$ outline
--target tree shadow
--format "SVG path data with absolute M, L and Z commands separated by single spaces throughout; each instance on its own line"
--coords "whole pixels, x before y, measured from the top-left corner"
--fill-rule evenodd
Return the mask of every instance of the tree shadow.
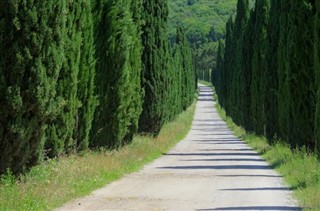
M 228 136 L 233 136 L 235 135 L 231 132 L 227 132 L 229 133 L 212 133 L 200 134 L 198 133 L 193 135 L 200 135 L 211 136 L 216 135 L 217 136 L 222 135 L 220 136 L 224 135 L 222 136 L 230 135 Z M 227 129 L 226 131 L 228 131 Z M 219 132 L 221 132 L 220 130 Z
M 237 169 L 246 170 L 268 170 L 273 169 L 269 166 L 265 165 L 223 165 L 219 166 L 215 165 L 209 166 L 210 165 L 206 166 L 170 166 L 158 167 L 158 169 L 165 169 L 184 170 L 212 170 L 239 170 Z M 224 190 L 228 190 L 226 189 L 221 189 Z
M 213 103 L 213 99 L 204 99 L 198 98 L 198 101 L 212 101 Z
M 248 153 L 163 153 L 164 156 L 259 156 L 259 154 L 255 152 L 252 152 Z
M 289 191 L 293 190 L 291 188 L 283 187 L 260 187 L 258 188 L 236 188 L 224 189 L 220 189 L 220 191 Z
M 244 143 L 244 142 L 238 139 L 229 139 L 231 138 L 227 139 L 228 138 L 224 139 L 220 139 L 222 138 L 217 139 L 213 139 L 209 138 L 210 139 L 201 139 L 193 140 L 191 141 L 198 142 L 239 142 Z
M 226 127 L 223 129 L 231 131 L 229 130 L 231 129 L 228 129 L 226 124 L 222 122 L 221 123 L 217 122 L 212 122 L 211 124 L 207 123 L 197 123 L 193 124 L 193 126 L 197 126 L 200 127 L 204 126 L 205 127 L 209 126 L 222 127 Z
M 219 177 L 233 177 L 231 178 L 236 177 L 260 177 L 275 178 L 282 178 L 282 176 L 278 175 L 269 175 L 258 174 L 254 175 L 216 175 Z
M 219 148 L 221 149 L 217 148 L 219 149 L 199 149 L 198 151 L 206 152 L 209 151 L 242 151 L 240 152 L 244 151 L 248 151 L 251 152 L 254 150 L 250 149 L 236 149 L 238 148 L 230 149 L 223 149 Z
M 201 209 L 197 209 L 197 211 L 201 211 L 218 210 L 222 210 L 220 211 L 227 210 L 233 211 L 250 210 L 260 210 L 279 211 L 284 210 L 294 211 L 298 211 L 302 210 L 301 208 L 292 206 L 245 206 L 243 207 L 221 207 L 217 208 Z
M 223 122 L 221 119 L 194 119 L 194 121 L 205 122 L 214 122 L 218 121 Z
M 206 162 L 221 161 L 238 161 L 242 162 L 246 161 L 253 162 L 264 162 L 266 161 L 262 159 L 240 158 L 228 158 L 226 159 L 190 159 L 180 160 L 183 161 L 188 161 L 193 162 L 202 161 Z

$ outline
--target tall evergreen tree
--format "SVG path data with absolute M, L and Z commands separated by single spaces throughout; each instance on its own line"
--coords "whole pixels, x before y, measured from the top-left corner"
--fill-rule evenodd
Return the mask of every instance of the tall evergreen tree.
M 142 73 L 142 88 L 144 89 L 145 95 L 143 106 L 143 110 L 139 122 L 139 131 L 145 133 L 158 134 L 167 117 L 167 102 L 165 98 L 167 94 L 168 90 L 167 84 L 169 76 L 166 74 L 168 70 L 168 58 L 165 58 L 169 55 L 167 35 L 167 28 L 168 8 L 167 1 L 147 0 L 143 2 L 143 17 L 144 24 L 142 28 L 142 43 L 144 48 L 142 55 L 143 70 Z
M 64 62 L 58 78 L 57 89 L 57 94 L 56 101 L 59 102 L 60 110 L 56 118 L 48 122 L 46 145 L 46 149 L 49 156 L 56 156 L 67 151 L 84 150 L 88 147 L 89 141 L 88 137 L 91 127 L 95 105 L 95 98 L 93 94 L 94 60 L 93 56 L 94 52 L 93 43 L 93 27 L 90 1 L 69 1 L 66 6 L 67 18 L 66 27 L 66 31 L 64 39 L 65 47 Z
M 252 59 L 252 67 L 251 90 L 251 109 L 253 125 L 255 132 L 259 134 L 264 134 L 266 125 L 265 109 L 265 104 L 264 104 L 266 97 L 265 98 L 266 88 L 266 71 L 263 71 L 263 61 L 266 55 L 267 29 L 266 31 L 269 18 L 270 0 L 263 0 L 259 1 L 256 1 L 255 9 L 257 14 L 256 18 L 254 34 L 255 37 L 253 47 L 254 51 Z
M 233 66 L 232 67 L 233 59 L 233 48 L 232 50 L 233 42 L 233 31 L 234 29 L 232 17 L 231 16 L 226 24 L 226 38 L 225 43 L 226 41 L 225 55 L 224 62 L 225 62 L 223 74 L 222 90 L 223 90 L 222 96 L 223 96 L 221 104 L 225 109 L 228 115 L 230 115 L 230 98 L 231 96 L 230 91 L 231 93 L 230 86 L 230 76 L 232 72 Z
M 194 90 L 194 77 L 193 62 L 192 53 L 191 53 L 189 44 L 185 35 L 182 28 L 178 26 L 177 31 L 177 40 L 176 42 L 178 50 L 181 54 L 182 70 L 182 82 L 181 86 L 182 90 L 182 105 L 184 111 L 188 106 L 190 106 L 193 100 Z
M 140 46 L 138 27 L 134 21 L 139 21 L 135 17 L 133 22 L 133 17 L 131 9 L 131 1 L 101 0 L 96 2 L 95 10 L 96 22 L 95 30 L 96 34 L 95 38 L 97 62 L 96 71 L 96 91 L 99 101 L 99 105 L 96 110 L 92 133 L 92 146 L 118 147 L 131 140 L 133 134 L 137 127 L 138 118 L 141 112 L 140 63 L 139 59 L 141 55 L 141 44 Z
M 242 63 L 243 61 L 242 48 L 243 50 L 243 33 L 249 17 L 249 0 L 238 0 L 237 7 L 237 14 L 235 19 L 234 38 L 233 36 L 234 42 L 234 56 L 233 73 L 234 71 L 232 82 L 231 80 L 232 85 L 231 89 L 234 91 L 234 95 L 235 99 L 234 98 L 235 108 L 234 116 L 233 118 L 236 123 L 241 124 L 243 123 L 244 119 L 242 110 L 245 105 L 245 92 L 246 87 L 245 87 L 248 82 L 245 77 Z
M 74 1 L 69 1 L 66 5 L 67 18 L 66 25 L 66 33 L 64 34 L 65 52 L 64 62 L 59 74 L 56 90 L 57 93 L 55 101 L 58 102 L 59 107 L 56 118 L 53 119 L 47 122 L 48 127 L 46 130 L 46 146 L 47 156 L 52 157 L 64 153 L 65 149 L 70 150 L 75 148 L 75 144 L 73 140 L 73 134 L 76 121 L 75 117 L 79 106 L 79 102 L 77 99 L 78 79 L 80 56 L 81 34 L 79 27 L 81 12 L 81 7 L 79 3 Z
M 244 104 L 241 110 L 244 114 L 243 119 L 243 125 L 245 129 L 249 131 L 253 131 L 253 125 L 251 109 L 251 91 L 252 69 L 252 59 L 254 51 L 254 48 L 252 40 L 256 39 L 255 38 L 255 34 L 253 32 L 255 27 L 257 11 L 255 10 L 251 10 L 249 19 L 248 20 L 242 40 L 243 44 L 243 50 L 242 54 L 243 58 L 242 65 L 243 75 L 244 73 L 246 83 L 245 86 L 245 92 L 243 97 L 244 99 L 243 100 Z
M 224 63 L 224 54 L 225 48 L 224 44 L 222 40 L 219 40 L 218 52 L 217 57 L 217 62 L 213 78 L 213 82 L 212 82 L 215 87 L 215 91 L 216 91 L 218 98 L 220 104 L 222 100 L 222 89 L 223 81 Z
M 81 31 L 81 42 L 80 51 L 81 53 L 80 58 L 78 80 L 78 88 L 77 97 L 80 104 L 80 108 L 78 109 L 75 117 L 76 119 L 73 138 L 76 144 L 77 150 L 86 150 L 88 147 L 90 142 L 89 137 L 91 129 L 94 116 L 95 109 L 97 105 L 96 97 L 94 94 L 95 61 L 94 56 L 95 50 L 94 48 L 93 25 L 92 6 L 90 1 L 81 1 L 81 9 L 82 7 L 79 30 Z
M 65 17 L 64 13 L 66 9 L 64 0 L 50 1 L 18 0 L 1 2 L 0 13 L 1 20 L 0 25 L 0 56 L 0 105 L 1 109 L 0 114 L 0 173 L 5 172 L 7 168 L 16 173 L 23 171 L 24 167 L 28 167 L 33 165 L 38 162 L 39 158 L 43 153 L 43 148 L 45 136 L 46 123 L 55 117 L 60 111 L 61 107 L 60 105 L 61 101 L 57 101 L 56 93 L 56 86 L 60 70 L 63 64 L 64 55 Z
M 288 124 L 289 132 L 288 130 L 289 142 L 294 146 L 301 146 L 306 144 L 313 147 L 315 142 L 314 137 L 314 114 L 315 108 L 314 87 L 315 83 L 314 78 L 309 76 L 314 76 L 313 61 L 313 54 L 309 53 L 313 51 L 313 27 L 309 27 L 313 25 L 315 0 L 302 0 L 291 3 L 291 10 L 289 16 L 288 44 L 288 59 L 286 68 L 288 88 L 287 98 L 289 105 L 289 119 Z
M 288 43 L 288 27 L 289 29 L 288 15 L 287 15 L 290 11 L 291 3 L 285 0 L 281 0 L 281 12 L 279 18 L 280 26 L 278 52 L 277 51 L 278 61 L 277 75 L 278 81 L 278 89 L 277 93 L 278 105 L 278 119 L 280 132 L 279 137 L 287 141 L 289 132 L 288 128 L 289 106 L 287 95 L 288 90 L 287 83 L 287 75 L 286 70 L 288 58 L 288 53 L 287 49 Z
M 315 81 L 316 87 L 316 99 L 315 120 L 315 147 L 319 153 L 320 151 L 320 1 L 316 1 L 316 14 L 315 18 L 314 35 L 314 41 L 315 39 L 314 46 L 314 61 L 315 77 L 316 83 Z
M 280 21 L 279 14 L 281 14 L 281 1 L 277 0 L 271 0 L 271 4 L 269 18 L 270 18 L 268 23 L 267 30 L 266 54 L 264 58 L 263 64 L 264 72 L 266 72 L 266 93 L 264 108 L 265 106 L 266 118 L 266 134 L 269 140 L 273 139 L 275 135 L 279 134 L 278 113 L 278 101 L 277 97 L 278 83 L 277 71 L 278 67 L 278 59 L 277 55 L 279 42 L 280 32 Z

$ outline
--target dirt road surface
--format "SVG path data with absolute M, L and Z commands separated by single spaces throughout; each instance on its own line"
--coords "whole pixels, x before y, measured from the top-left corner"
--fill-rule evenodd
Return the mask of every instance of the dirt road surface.
M 283 180 L 259 155 L 243 142 L 235 137 L 218 115 L 214 107 L 211 88 L 200 85 L 200 94 L 191 130 L 185 139 L 177 145 L 169 152 L 162 157 L 147 165 L 139 172 L 128 175 L 121 179 L 110 184 L 86 197 L 78 199 L 66 204 L 57 210 L 152 210 L 197 210 L 201 211 L 212 210 L 300 210 L 296 202 L 292 197 L 290 189 L 284 185 Z

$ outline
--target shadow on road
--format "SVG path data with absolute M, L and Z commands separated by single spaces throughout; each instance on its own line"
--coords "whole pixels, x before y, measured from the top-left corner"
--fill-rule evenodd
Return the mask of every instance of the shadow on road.
M 302 210 L 298 207 L 282 206 L 248 206 L 246 207 L 223 207 L 217 208 L 201 209 L 197 209 L 197 211 L 201 211 L 218 210 L 222 210 L 220 211 L 227 210 L 233 211 L 250 210 L 262 210 L 279 211 L 285 210 L 294 211 L 298 211 Z
M 255 152 L 251 152 L 253 153 L 161 153 L 165 156 L 258 156 L 259 154 Z
M 209 169 L 224 170 L 234 170 L 238 169 L 253 170 L 266 170 L 273 169 L 269 166 L 263 165 L 220 165 L 222 166 L 218 165 L 217 166 L 213 165 L 214 166 L 172 166 L 158 167 L 158 169 L 169 169 L 184 170 L 188 170 L 192 169 L 193 170 L 198 169 L 196 170 L 206 169 L 211 170 Z
M 262 159 L 250 159 L 244 158 L 246 159 L 236 158 L 231 158 L 229 159 L 190 159 L 180 160 L 183 161 L 188 161 L 193 162 L 194 160 L 194 162 L 198 161 L 202 162 L 201 161 L 207 162 L 206 161 L 210 162 L 215 161 L 238 161 L 243 162 L 241 161 L 257 162 L 266 162 Z
M 288 191 L 292 190 L 291 188 L 281 187 L 260 187 L 258 188 L 238 188 L 224 189 L 220 189 L 220 191 Z
M 265 177 L 270 178 L 268 177 L 273 178 L 282 178 L 282 176 L 276 175 L 266 175 L 260 174 L 256 174 L 254 175 L 216 175 L 219 177 L 260 177 L 258 178 L 263 177 Z

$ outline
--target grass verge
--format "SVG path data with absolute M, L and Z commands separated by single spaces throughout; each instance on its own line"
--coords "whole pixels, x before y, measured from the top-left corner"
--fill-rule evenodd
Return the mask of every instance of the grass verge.
M 305 149 L 291 149 L 290 146 L 284 143 L 279 140 L 275 140 L 273 144 L 269 144 L 265 136 L 258 136 L 252 133 L 248 133 L 242 128 L 235 124 L 230 117 L 227 116 L 225 111 L 217 104 L 216 108 L 221 118 L 226 122 L 228 126 L 234 133 L 238 137 L 245 141 L 265 159 L 273 168 L 283 176 L 287 184 L 292 188 L 294 195 L 298 200 L 301 207 L 305 210 L 309 210 L 320 211 L 320 162 L 318 156 L 309 152 Z
M 0 210 L 46 210 L 61 206 L 66 202 L 72 199 L 89 194 L 90 192 L 103 186 L 127 174 L 138 170 L 144 165 L 159 157 L 184 138 L 190 129 L 195 109 L 195 102 L 193 105 L 184 112 L 174 121 L 165 125 L 162 129 L 158 137 L 136 136 L 132 143 L 116 151 L 100 150 L 99 152 L 89 151 L 81 155 L 73 155 L 52 160 L 35 167 L 28 173 L 17 180 L 9 173 L 1 177 L 0 184 Z

